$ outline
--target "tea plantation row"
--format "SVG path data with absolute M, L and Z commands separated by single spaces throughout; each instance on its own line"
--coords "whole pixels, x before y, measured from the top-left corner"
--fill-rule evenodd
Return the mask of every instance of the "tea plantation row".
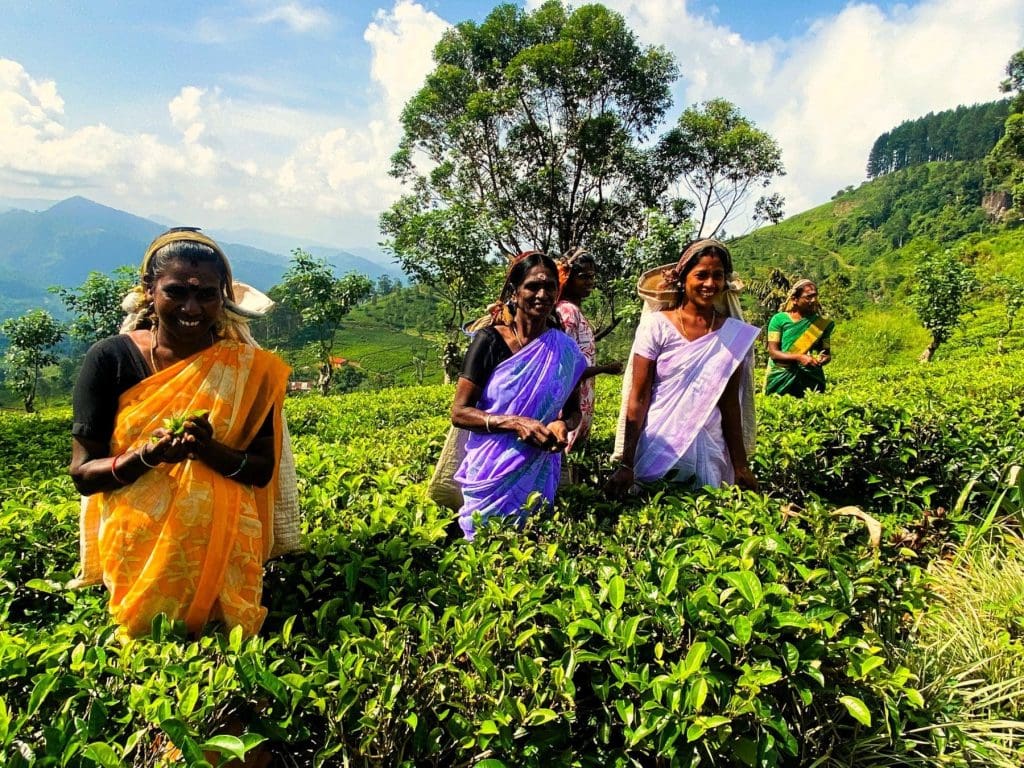
M 957 691 L 943 686 L 927 690 L 907 657 L 915 619 L 929 602 L 927 563 L 966 535 L 1006 466 L 1024 456 L 1024 363 L 996 360 L 968 366 L 845 376 L 823 397 L 759 400 L 758 494 L 726 490 L 690 494 L 665 486 L 621 505 L 608 502 L 598 486 L 613 427 L 617 381 L 602 381 L 593 444 L 577 461 L 589 482 L 564 491 L 553 514 L 537 516 L 522 534 L 492 526 L 472 544 L 447 539 L 449 516 L 426 499 L 425 485 L 445 433 L 451 389 L 430 387 L 288 401 L 310 550 L 269 564 L 264 595 L 271 615 L 260 637 L 247 640 L 213 631 L 192 642 L 158 619 L 151 638 L 123 644 L 107 620 L 102 590 L 66 591 L 77 564 L 77 500 L 67 476 L 69 412 L 0 416 L 0 754 L 9 766 L 154 765 L 179 759 L 196 766 L 212 753 L 236 757 L 259 744 L 281 766 L 715 766 L 1019 764 L 1020 733 L 1010 721 L 981 738 L 964 724 Z M 830 512 L 851 503 L 883 522 L 886 536 L 876 550 L 861 519 Z M 940 507 L 952 510 L 923 534 L 920 520 Z M 975 494 L 957 499 L 973 477 Z

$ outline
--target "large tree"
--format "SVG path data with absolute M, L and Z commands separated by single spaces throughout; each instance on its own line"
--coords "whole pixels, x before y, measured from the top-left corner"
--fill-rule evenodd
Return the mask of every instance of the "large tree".
M 318 359 L 320 363 L 318 385 L 321 393 L 326 395 L 329 391 L 333 374 L 332 354 L 335 337 L 343 319 L 356 304 L 370 296 L 373 287 L 371 281 L 362 274 L 348 273 L 339 278 L 325 260 L 316 258 L 299 248 L 293 250 L 291 264 L 286 272 L 280 285 L 275 287 L 273 293 L 292 310 L 298 313 L 307 327 L 314 333 Z
M 392 162 L 392 172 L 410 191 L 381 219 L 388 246 L 405 265 L 432 259 L 430 242 L 421 247 L 409 234 L 429 224 L 442 231 L 481 230 L 494 251 L 507 255 L 534 248 L 557 254 L 579 244 L 591 249 L 605 275 L 621 274 L 621 247 L 643 227 L 645 209 L 664 207 L 668 180 L 652 149 L 644 147 L 671 104 L 670 86 L 678 73 L 672 56 L 660 47 L 642 47 L 621 16 L 597 4 L 570 9 L 557 0 L 550 0 L 531 13 L 509 3 L 496 7 L 482 23 L 463 22 L 447 32 L 434 50 L 435 68 L 402 113 L 403 137 Z M 474 271 L 482 261 L 474 240 L 458 257 Z M 437 287 L 446 279 L 441 271 L 417 276 Z
M 59 358 L 51 348 L 64 338 L 65 328 L 44 310 L 33 310 L 20 317 L 7 320 L 0 324 L 0 331 L 8 338 L 9 346 L 4 359 L 4 365 L 7 374 L 5 384 L 22 397 L 26 412 L 33 412 L 38 385 L 43 368 L 57 363 Z
M 724 99 L 714 99 L 684 111 L 673 128 L 659 141 L 658 154 L 661 166 L 673 179 L 678 178 L 696 204 L 697 236 L 708 237 L 719 235 L 727 224 L 744 210 L 743 205 L 754 191 L 768 186 L 775 177 L 785 173 L 779 146 L 770 135 L 756 127 L 754 123 L 742 115 L 736 106 Z M 758 199 L 754 209 L 756 220 L 775 223 L 782 218 L 783 199 L 778 194 Z

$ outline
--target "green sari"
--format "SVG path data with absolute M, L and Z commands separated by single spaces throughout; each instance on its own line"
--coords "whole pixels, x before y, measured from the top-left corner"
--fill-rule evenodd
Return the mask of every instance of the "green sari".
M 834 326 L 833 321 L 819 315 L 813 315 L 794 321 L 786 311 L 775 314 L 769 323 L 767 337 L 768 341 L 778 341 L 782 352 L 793 354 L 812 354 L 816 352 L 828 351 L 830 336 Z M 780 394 L 801 397 L 808 391 L 825 391 L 825 376 L 822 366 L 804 366 L 797 363 L 780 363 L 770 359 L 768 367 L 765 389 L 766 394 Z

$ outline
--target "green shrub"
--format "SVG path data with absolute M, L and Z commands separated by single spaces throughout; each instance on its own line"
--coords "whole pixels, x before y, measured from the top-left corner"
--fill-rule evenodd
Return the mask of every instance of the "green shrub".
M 940 765 L 983 754 L 975 732 L 958 731 L 950 697 L 928 697 L 901 653 L 930 594 L 922 569 L 941 541 L 918 553 L 888 542 L 875 552 L 858 521 L 830 514 L 831 506 L 850 499 L 900 525 L 957 493 L 967 478 L 993 472 L 1020 448 L 1020 364 L 1006 359 L 997 365 L 934 367 L 914 379 L 901 369 L 885 370 L 882 380 L 840 371 L 831 392 L 803 400 L 759 399 L 762 429 L 755 463 L 766 493 L 729 489 L 691 494 L 663 485 L 626 504 L 613 504 L 593 485 L 568 488 L 552 513 L 534 516 L 523 533 L 490 526 L 472 544 L 447 538 L 451 515 L 426 499 L 425 486 L 448 425 L 452 388 L 436 386 L 290 400 L 286 408 L 294 440 L 309 551 L 269 563 L 263 593 L 270 614 L 261 636 L 247 640 L 212 629 L 193 641 L 158 616 L 151 638 L 121 644 L 109 622 L 102 590 L 65 591 L 75 566 L 78 500 L 66 475 L 69 413 L 5 417 L 0 454 L 9 460 L 0 487 L 0 745 L 8 765 L 147 765 L 167 757 L 171 742 L 193 766 L 207 753 L 240 754 L 262 742 L 288 765 L 425 766 L 644 766 Z M 599 480 L 613 431 L 619 380 L 603 377 L 593 442 L 577 461 Z M 962 527 L 985 506 L 969 499 L 954 510 Z

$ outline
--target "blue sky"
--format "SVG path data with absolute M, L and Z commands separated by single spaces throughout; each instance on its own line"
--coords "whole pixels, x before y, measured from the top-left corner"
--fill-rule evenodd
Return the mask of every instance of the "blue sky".
M 377 217 L 402 191 L 386 174 L 387 160 L 399 140 L 397 116 L 430 67 L 430 48 L 447 26 L 467 18 L 482 19 L 494 4 L 472 0 L 353 0 L 320 3 L 309 0 L 223 0 L 219 2 L 133 3 L 105 0 L 26 3 L 0 0 L 0 197 L 58 199 L 77 194 L 138 214 L 208 227 L 264 229 L 343 247 L 374 245 Z M 1018 0 L 917 0 L 912 2 L 817 0 L 607 0 L 605 4 L 624 15 L 643 43 L 664 45 L 676 54 L 682 74 L 675 88 L 675 113 L 706 98 L 726 97 L 779 141 L 788 172 L 773 188 L 787 197 L 789 214 L 827 201 L 837 189 L 861 182 L 869 145 L 880 132 L 925 112 L 996 99 L 1007 59 L 1024 45 L 1024 4 Z

